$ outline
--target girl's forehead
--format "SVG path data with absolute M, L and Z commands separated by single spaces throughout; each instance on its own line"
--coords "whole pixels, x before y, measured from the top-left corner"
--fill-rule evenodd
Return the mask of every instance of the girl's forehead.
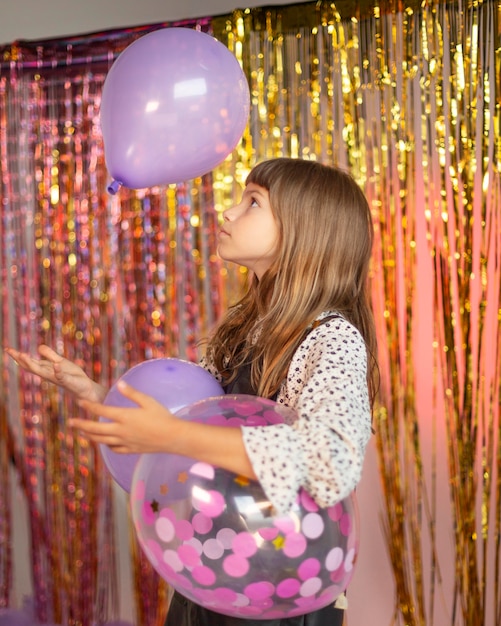
M 267 197 L 269 193 L 267 189 L 255 183 L 251 182 L 246 185 L 245 191 L 244 189 L 244 194 L 259 194 L 265 197 Z

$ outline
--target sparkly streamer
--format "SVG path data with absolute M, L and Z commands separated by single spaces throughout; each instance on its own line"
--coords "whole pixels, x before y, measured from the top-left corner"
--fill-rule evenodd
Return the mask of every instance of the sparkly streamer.
M 84 367 L 90 375 L 108 385 L 132 365 L 144 359 L 165 354 L 197 359 L 196 337 L 205 335 L 222 308 L 206 283 L 201 261 L 220 272 L 215 255 L 214 225 L 218 220 L 201 180 L 186 189 L 155 189 L 148 193 L 122 193 L 119 201 L 106 194 L 107 177 L 98 122 L 101 89 L 108 69 L 115 56 L 145 29 L 121 32 L 112 50 L 106 39 L 47 42 L 42 45 L 16 45 L 2 55 L 9 62 L 0 75 L 2 242 L 2 328 L 6 344 L 34 353 L 38 344 L 47 343 Z M 51 386 L 17 370 L 6 356 L 2 387 L 8 402 L 1 413 L 2 445 L 1 556 L 2 605 L 8 604 L 11 585 L 8 459 L 13 458 L 29 509 L 35 613 L 38 621 L 87 626 L 118 616 L 116 553 L 113 535 L 111 483 L 96 450 L 66 430 L 66 417 L 79 411 L 72 401 Z M 141 556 L 139 560 L 142 574 L 136 590 L 138 624 L 156 625 L 166 613 L 164 585 Z M 181 25 L 206 28 L 208 20 Z M 200 186 L 201 201 L 191 203 Z M 204 252 L 195 257 L 203 236 Z M 207 300 L 201 301 L 197 293 L 204 292 Z M 177 280 L 181 268 L 185 281 Z M 179 348 L 180 328 L 184 337 Z
M 322 2 L 293 8 L 270 8 L 240 11 L 218 26 L 223 38 L 239 57 L 250 79 L 253 106 L 249 126 L 254 158 L 288 155 L 316 159 L 348 167 L 362 184 L 373 207 L 376 235 L 372 278 L 373 298 L 380 343 L 381 390 L 377 424 L 377 439 L 386 507 L 384 522 L 397 593 L 396 617 L 406 624 L 432 624 L 438 613 L 436 598 L 445 596 L 443 547 L 437 540 L 437 517 L 449 516 L 437 487 L 437 457 L 448 455 L 455 576 L 450 624 L 496 624 L 500 619 L 499 468 L 500 323 L 499 110 L 499 8 L 493 1 L 464 6 L 441 3 L 381 3 L 358 6 Z M 433 420 L 420 414 L 416 394 L 416 345 L 418 299 L 432 295 L 417 286 L 426 276 L 427 257 L 436 261 L 430 277 L 435 286 L 433 331 L 436 360 L 435 364 Z M 447 428 L 447 446 L 441 449 L 436 421 Z M 431 455 L 425 456 L 422 443 L 431 430 Z M 242 156 L 242 163 L 248 163 L 248 149 Z
M 1 328 L 7 343 L 31 352 L 43 340 L 78 362 L 106 385 L 142 359 L 166 355 L 196 359 L 201 351 L 198 343 L 239 291 L 246 274 L 223 266 L 216 257 L 215 236 L 218 214 L 233 203 L 249 169 L 260 159 L 282 155 L 315 159 L 349 168 L 365 190 L 372 207 L 376 234 L 371 282 L 380 347 L 381 390 L 377 414 L 377 441 L 385 505 L 383 520 L 396 588 L 395 622 L 414 626 L 437 623 L 442 597 L 450 608 L 446 619 L 453 626 L 501 623 L 500 474 L 501 295 L 500 98 L 501 67 L 499 6 L 491 1 L 471 3 L 409 2 L 354 3 L 343 1 L 248 9 L 183 25 L 209 30 L 235 54 L 249 79 L 252 103 L 249 125 L 234 153 L 210 174 L 182 185 L 109 195 L 98 123 L 100 91 L 111 61 L 136 37 L 166 24 L 56 41 L 17 44 L 1 50 L 0 76 L 1 248 Z M 2 380 L 0 489 L 0 601 L 7 604 L 11 578 L 6 458 L 14 458 L 29 508 L 37 617 L 87 625 L 116 611 L 117 600 L 109 482 L 94 449 L 65 431 L 65 417 L 78 411 L 71 401 L 6 363 Z M 160 625 L 166 611 L 166 591 L 132 540 L 137 624 Z M 417 339 L 428 323 L 433 367 L 431 415 L 424 415 L 416 395 L 420 373 Z M 437 520 L 450 515 L 451 556 L 438 539 Z M 448 499 L 439 488 L 440 458 L 447 458 Z M 433 297 L 430 319 L 418 319 L 419 301 Z M 443 580 L 448 558 L 455 566 L 454 582 Z M 431 453 L 423 444 L 430 437 Z

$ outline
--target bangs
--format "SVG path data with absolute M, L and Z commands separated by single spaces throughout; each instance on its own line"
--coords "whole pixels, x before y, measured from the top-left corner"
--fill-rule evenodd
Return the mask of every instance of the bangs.
M 273 159 L 275 160 L 265 161 L 258 164 L 251 170 L 245 182 L 246 184 L 253 183 L 269 191 L 272 185 L 273 181 L 277 179 L 281 164 L 281 159 Z

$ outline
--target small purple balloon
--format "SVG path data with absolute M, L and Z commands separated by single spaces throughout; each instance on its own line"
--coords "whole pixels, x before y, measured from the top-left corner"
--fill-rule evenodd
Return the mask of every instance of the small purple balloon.
M 244 619 L 277 620 L 311 612 L 333 603 L 346 588 L 352 576 L 358 549 L 358 516 L 354 494 L 328 508 L 320 508 L 307 492 L 301 489 L 292 508 L 287 514 L 279 515 L 257 482 L 196 460 L 172 454 L 142 455 L 135 469 L 130 495 L 132 517 L 138 540 L 145 554 L 161 577 L 180 593 L 196 603 L 216 612 Z M 204 399 L 182 409 L 175 414 L 183 419 L 218 425 L 245 425 L 272 427 L 283 422 L 291 424 L 298 418 L 296 412 L 271 400 L 245 395 L 228 395 Z
M 154 398 L 172 412 L 177 412 L 182 408 L 203 399 L 213 396 L 219 396 L 224 393 L 222 388 L 215 378 L 202 367 L 193 363 L 179 359 L 171 358 L 159 358 L 146 361 L 132 367 L 119 379 L 138 390 Z M 113 452 L 108 446 L 100 443 L 100 450 L 104 461 L 113 478 L 124 490 L 129 491 L 135 466 L 140 456 L 139 454 L 121 454 Z M 116 382 L 109 391 L 104 401 L 107 406 L 132 407 L 136 405 L 119 392 Z
M 209 172 L 226 158 L 236 146 L 246 128 L 250 107 L 250 95 L 247 80 L 237 60 L 227 47 L 213 37 L 200 31 L 188 28 L 165 28 L 150 33 L 138 39 L 125 49 L 111 67 L 103 86 L 100 116 L 104 145 L 106 165 L 114 180 L 109 187 L 110 193 L 115 193 L 121 185 L 134 189 L 181 182 Z

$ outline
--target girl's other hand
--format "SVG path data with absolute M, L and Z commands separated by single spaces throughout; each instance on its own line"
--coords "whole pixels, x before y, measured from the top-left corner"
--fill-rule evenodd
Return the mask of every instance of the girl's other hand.
M 82 368 L 71 361 L 61 356 L 49 347 L 41 344 L 38 349 L 41 358 L 35 358 L 30 355 L 8 347 L 5 352 L 23 369 L 61 387 L 73 395 L 79 400 L 102 401 L 105 397 L 107 392 L 105 388 L 89 378 Z
M 84 436 L 97 443 L 106 445 L 117 453 L 171 453 L 189 457 L 220 467 L 255 480 L 256 476 L 246 452 L 240 428 L 230 428 L 223 426 L 205 424 L 179 418 L 150 396 L 128 385 L 123 381 L 118 381 L 117 386 L 121 393 L 136 405 L 132 407 L 109 406 L 101 403 L 80 400 L 79 405 L 96 417 L 101 417 L 109 421 L 74 418 L 68 421 L 69 425 L 80 430 Z
M 133 388 L 119 380 L 117 387 L 124 396 L 137 405 L 133 407 L 111 406 L 87 400 L 79 401 L 80 406 L 95 416 L 105 418 L 106 421 L 97 421 L 86 418 L 73 418 L 68 420 L 68 425 L 81 431 L 83 435 L 96 443 L 105 444 L 117 453 L 138 453 L 167 452 L 171 451 L 171 446 L 178 433 L 179 427 L 183 426 L 182 422 L 152 397 Z

